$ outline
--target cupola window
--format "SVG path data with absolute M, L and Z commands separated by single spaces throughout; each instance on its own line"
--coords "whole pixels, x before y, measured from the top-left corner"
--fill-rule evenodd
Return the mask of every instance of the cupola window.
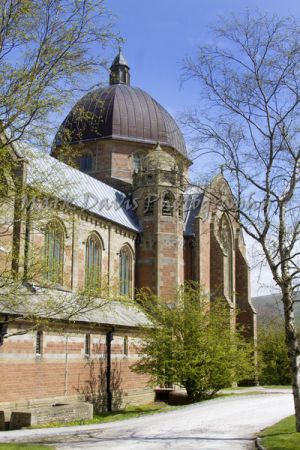
M 80 159 L 80 170 L 84 172 L 87 172 L 92 170 L 93 163 L 93 159 L 91 154 L 87 153 L 87 154 L 82 155 Z
M 180 195 L 178 207 L 178 217 L 181 219 L 183 219 L 183 210 L 184 202 L 183 197 L 184 196 Z
M 152 195 L 149 195 L 145 198 L 144 203 L 144 215 L 146 216 L 150 216 L 154 215 L 154 205 L 156 197 Z
M 139 153 L 135 153 L 137 154 L 134 154 L 133 159 L 133 166 L 134 172 L 139 172 L 141 169 L 141 155 Z
M 173 194 L 169 192 L 168 192 L 164 194 L 162 201 L 162 215 L 167 216 L 173 216 L 174 207 L 174 203 L 175 199 Z

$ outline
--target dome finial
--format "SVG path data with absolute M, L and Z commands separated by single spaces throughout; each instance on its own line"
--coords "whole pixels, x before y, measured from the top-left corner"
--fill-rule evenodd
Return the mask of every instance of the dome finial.
M 118 54 L 113 61 L 113 62 L 110 68 L 110 84 L 125 84 L 129 85 L 130 83 L 130 72 L 129 74 L 130 69 L 126 60 L 122 52 L 122 50 L 120 46 L 119 45 L 119 50 Z

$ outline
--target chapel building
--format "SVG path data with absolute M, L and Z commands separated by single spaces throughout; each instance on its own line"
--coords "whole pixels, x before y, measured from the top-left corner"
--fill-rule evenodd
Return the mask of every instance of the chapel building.
M 0 262 L 1 278 L 10 279 L 10 273 L 19 284 L 14 295 L 18 301 L 12 302 L 8 284 L 3 284 L 1 296 L 7 296 L 7 303 L 0 307 L 0 410 L 4 410 L 7 417 L 15 410 L 23 411 L 56 402 L 77 401 L 90 393 L 91 361 L 96 358 L 101 370 L 105 369 L 109 333 L 113 333 L 111 348 L 112 365 L 117 374 L 115 390 L 122 393 L 124 402 L 145 403 L 153 396 L 153 389 L 147 385 L 148 378 L 131 372 L 130 365 L 136 360 L 140 329 L 148 322 L 141 312 L 118 301 L 123 297 L 134 299 L 136 290 L 146 287 L 162 298 L 171 299 L 184 281 L 195 281 L 202 285 L 210 301 L 217 297 L 224 297 L 232 317 L 237 307 L 240 312 L 237 320 L 244 324 L 248 338 L 256 339 L 256 315 L 250 300 L 250 276 L 244 240 L 239 222 L 213 201 L 217 192 L 226 203 L 234 201 L 230 188 L 223 176 L 219 175 L 206 187 L 190 185 L 187 172 L 191 164 L 182 133 L 172 116 L 144 90 L 131 86 L 129 66 L 120 50 L 111 66 L 108 86 L 94 90 L 83 97 L 68 114 L 57 133 L 50 155 L 20 146 L 13 146 L 11 158 L 16 165 L 7 189 L 14 193 L 1 203 L 1 215 L 7 219 L 0 222 Z M 55 311 L 46 323 L 42 319 L 39 327 L 32 328 L 26 305 L 32 303 L 33 312 L 40 302 L 59 299 L 66 310 L 84 299 L 87 288 L 91 291 L 100 289 L 114 299 L 97 310 L 83 308 L 67 320 L 62 311 Z M 5 334 L 15 334 L 6 340 Z M 26 193 L 26 200 L 19 193 Z

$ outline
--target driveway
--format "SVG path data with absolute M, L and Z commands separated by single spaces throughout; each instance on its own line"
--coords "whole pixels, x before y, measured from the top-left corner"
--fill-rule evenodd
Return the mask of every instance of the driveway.
M 194 449 L 217 450 L 228 449 L 232 450 L 253 449 L 255 435 L 262 429 L 293 413 L 293 402 L 291 393 L 287 391 L 254 395 L 246 395 L 217 399 L 184 407 L 173 411 L 107 424 L 55 429 L 23 430 L 0 433 L 0 442 L 51 442 L 59 449 L 113 450 L 111 449 L 133 450 Z

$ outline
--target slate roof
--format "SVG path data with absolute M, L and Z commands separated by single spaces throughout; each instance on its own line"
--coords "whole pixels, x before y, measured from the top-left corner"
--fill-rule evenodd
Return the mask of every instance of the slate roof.
M 23 149 L 23 153 L 28 161 L 28 172 L 27 181 L 28 185 L 77 207 L 95 214 L 98 216 L 137 232 L 140 231 L 139 223 L 136 215 L 132 208 L 128 197 L 123 193 L 92 177 L 55 159 L 46 153 L 31 149 Z
M 173 117 L 156 101 L 142 89 L 132 87 L 126 84 L 115 84 L 102 88 L 97 89 L 87 94 L 75 105 L 62 124 L 56 136 L 54 147 L 61 145 L 65 129 L 71 138 L 71 142 L 107 139 L 114 139 L 146 143 L 155 145 L 158 141 L 161 145 L 173 148 L 187 158 L 187 152 L 183 136 Z
M 198 215 L 200 211 L 201 206 L 204 194 L 203 193 L 203 188 L 196 186 L 189 186 L 185 192 L 184 197 L 184 236 L 195 236 L 195 230 L 194 228 L 195 224 L 195 220 Z
M 0 308 L 0 313 L 28 318 L 33 316 L 42 318 L 57 320 L 69 320 L 73 322 L 79 322 L 131 327 L 141 327 L 151 324 L 144 313 L 132 304 L 128 304 L 110 300 L 98 299 L 91 299 L 90 301 L 84 296 L 60 289 L 53 289 L 23 284 L 19 286 L 9 286 L 0 288 L 0 295 L 1 299 Z

